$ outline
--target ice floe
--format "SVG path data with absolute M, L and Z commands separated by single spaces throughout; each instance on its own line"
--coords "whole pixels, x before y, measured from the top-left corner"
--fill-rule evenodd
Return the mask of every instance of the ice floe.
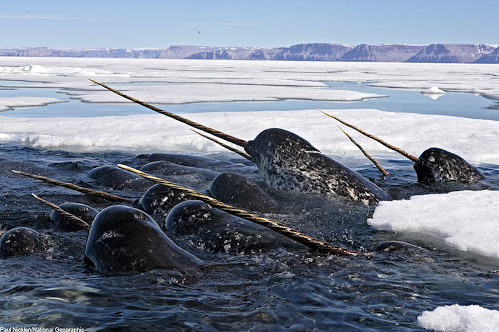
M 93 89 L 90 82 L 82 82 L 82 78 L 89 77 L 102 79 L 107 83 L 153 82 L 158 83 L 206 83 L 254 85 L 307 88 L 325 87 L 323 81 L 371 82 L 374 86 L 413 89 L 423 91 L 435 86 L 447 92 L 462 92 L 475 93 L 499 100 L 499 80 L 497 75 L 491 74 L 497 71 L 497 65 L 477 64 L 370 63 L 318 62 L 272 61 L 223 61 L 164 59 L 121 59 L 45 58 L 3 57 L 0 60 L 0 81 L 23 80 L 35 85 L 41 83 L 55 87 L 69 89 L 83 89 L 97 92 L 101 90 Z M 208 94 L 198 95 L 197 101 L 210 101 Z M 110 94 L 107 103 L 116 100 Z M 89 100 L 94 97 L 86 96 Z
M 402 233 L 420 240 L 447 246 L 461 251 L 499 260 L 499 243 L 497 239 L 499 235 L 499 191 L 481 190 L 483 191 L 460 191 L 443 194 L 434 194 L 414 196 L 407 200 L 380 202 L 368 224 L 379 230 L 388 230 Z
M 476 305 L 463 306 L 455 304 L 456 305 L 441 306 L 431 311 L 424 311 L 417 319 L 420 326 L 429 330 L 445 332 L 495 332 L 499 331 L 499 311 L 487 309 Z
M 430 88 L 426 89 L 422 91 L 422 93 L 427 94 L 445 94 L 445 91 L 441 90 L 438 86 L 433 86 Z
M 0 97 L 0 111 L 3 111 L 16 108 L 20 109 L 21 108 L 37 107 L 57 103 L 63 103 L 68 101 L 62 99 L 45 97 Z
M 445 91 L 441 90 L 438 86 L 433 86 L 429 88 L 422 90 L 421 93 L 430 98 L 434 100 L 438 99 L 440 97 L 445 94 Z
M 187 126 L 176 121 L 144 109 L 144 115 L 76 118 L 20 118 L 0 116 L 0 134 L 7 134 L 19 141 L 37 147 L 80 151 L 111 150 L 115 149 L 136 152 L 147 150 L 206 152 L 226 151 L 223 148 L 191 132 Z M 446 116 L 403 113 L 394 113 L 368 109 L 325 110 L 417 156 L 429 147 L 436 146 L 460 155 L 468 161 L 474 163 L 492 163 L 499 164 L 499 155 L 494 147 L 499 145 L 499 122 L 491 120 L 469 119 Z M 292 131 L 305 138 L 327 155 L 352 156 L 363 155 L 336 126 L 336 121 L 315 110 L 297 111 L 213 112 L 188 113 L 185 117 L 247 140 L 255 138 L 257 134 L 267 128 L 276 127 Z M 404 158 L 380 144 L 362 136 L 348 128 L 344 128 L 373 156 L 391 156 L 397 158 Z
M 313 87 L 305 87 L 273 86 L 238 84 L 185 83 L 180 85 L 176 84 L 164 85 L 136 86 L 121 86 L 119 90 L 137 98 L 150 103 L 173 104 L 180 104 L 200 102 L 228 102 L 294 100 L 313 100 L 347 102 L 383 97 L 383 95 L 353 91 L 337 90 Z M 100 89 L 100 91 L 67 91 L 70 95 L 84 102 L 93 103 L 127 103 L 127 100 L 106 90 Z

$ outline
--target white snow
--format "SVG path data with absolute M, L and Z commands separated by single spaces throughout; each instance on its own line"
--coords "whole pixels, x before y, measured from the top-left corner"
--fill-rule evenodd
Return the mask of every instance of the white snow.
M 463 306 L 455 304 L 456 305 L 442 306 L 438 307 L 432 311 L 424 311 L 417 319 L 420 326 L 426 329 L 444 332 L 495 332 L 499 331 L 499 311 L 487 309 L 476 305 Z
M 22 108 L 37 107 L 55 103 L 59 103 L 68 102 L 65 100 L 56 98 L 40 97 L 0 97 L 0 111 L 8 110 L 14 108 L 20 109 Z
M 141 114 L 128 116 L 69 118 L 32 118 L 0 117 L 0 134 L 9 135 L 15 140 L 37 147 L 78 151 L 111 150 L 115 149 L 136 152 L 147 150 L 206 152 L 225 151 L 225 149 L 190 131 L 187 126 L 165 116 L 157 114 Z M 492 147 L 499 146 L 499 122 L 495 121 L 444 116 L 386 112 L 368 109 L 324 110 L 337 116 L 417 156 L 429 147 L 436 146 L 456 153 L 472 163 L 485 162 L 499 164 L 499 154 Z M 315 110 L 303 110 L 301 111 L 279 111 L 196 113 L 184 114 L 187 118 L 246 140 L 254 139 L 264 129 L 278 127 L 292 131 L 305 138 L 327 155 L 358 156 L 363 155 L 336 126 L 336 121 Z M 344 129 L 366 149 L 372 156 L 390 156 L 398 159 L 403 157 L 346 127 Z
M 402 233 L 420 240 L 434 243 L 443 244 L 458 250 L 490 258 L 499 259 L 499 244 L 497 240 L 499 236 L 499 191 L 481 190 L 483 191 L 460 191 L 443 194 L 433 194 L 414 196 L 407 200 L 380 202 L 368 224 L 379 230 L 388 230 Z
M 24 79 L 30 80 L 28 79 L 30 78 L 25 76 L 56 76 L 62 77 L 66 76 L 87 77 L 106 76 L 129 77 L 129 74 L 118 73 L 114 73 L 110 71 L 106 70 L 97 69 L 82 67 L 84 68 L 78 67 L 52 66 L 48 67 L 40 65 L 34 64 L 36 65 L 27 65 L 23 67 L 0 68 L 0 73 L 4 74 L 5 73 L 12 75 L 20 75 Z
M 15 139 L 15 136 L 14 135 L 4 134 L 0 134 L 0 142 L 11 141 Z
M 427 89 L 421 91 L 423 92 L 421 93 L 426 94 L 445 94 L 445 91 L 441 90 L 438 86 L 433 86 Z
M 414 89 L 421 91 L 436 86 L 447 92 L 464 92 L 475 93 L 499 99 L 499 78 L 496 64 L 433 64 L 411 63 L 360 63 L 324 62 L 248 61 L 153 59 L 120 59 L 0 57 L 0 81 L 13 80 L 22 80 L 30 82 L 32 86 L 49 86 L 68 89 L 89 90 L 98 93 L 103 91 L 99 88 L 93 87 L 91 83 L 83 78 L 92 77 L 110 83 L 150 82 L 161 83 L 213 83 L 274 86 L 302 87 L 304 95 L 307 87 L 326 87 L 320 82 L 327 81 L 371 82 L 377 86 Z M 209 96 L 204 94 L 198 97 L 198 102 Z M 116 99 L 108 93 L 108 102 Z

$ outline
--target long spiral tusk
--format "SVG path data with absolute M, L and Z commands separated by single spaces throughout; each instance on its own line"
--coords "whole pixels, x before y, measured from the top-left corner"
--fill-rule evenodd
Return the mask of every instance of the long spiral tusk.
M 411 155 L 405 151 L 392 145 L 373 135 L 369 134 L 366 132 L 357 127 L 346 122 L 333 115 L 327 113 L 319 109 L 320 112 L 330 117 L 351 128 L 356 130 L 362 134 L 380 143 L 386 147 L 401 154 L 410 160 L 414 162 L 418 162 L 418 158 Z
M 215 129 L 208 127 L 193 121 L 187 119 L 176 114 L 166 111 L 130 96 L 127 95 L 104 84 L 96 81 L 92 79 L 88 79 L 91 81 L 127 99 L 143 106 L 152 110 L 156 112 L 167 116 L 190 126 L 208 133 L 225 140 L 237 145 L 243 147 L 247 144 L 247 141 L 238 138 L 224 133 Z

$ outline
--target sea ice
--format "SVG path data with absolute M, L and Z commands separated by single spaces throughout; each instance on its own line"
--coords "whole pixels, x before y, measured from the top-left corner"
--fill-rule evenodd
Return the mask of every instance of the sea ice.
M 259 85 L 235 84 L 190 83 L 180 84 L 158 84 L 147 86 L 119 86 L 121 91 L 138 99 L 155 104 L 180 104 L 202 102 L 230 102 L 294 100 L 314 100 L 348 102 L 383 97 L 383 95 L 353 91 L 340 90 L 312 87 Z M 81 91 L 66 91 L 73 97 L 89 103 L 130 103 L 126 99 L 101 88 L 100 91 L 87 90 Z
M 110 103 L 122 103 L 127 101 L 85 79 L 93 77 L 133 96 L 154 103 L 176 103 L 238 101 L 263 101 L 285 99 L 351 101 L 380 96 L 361 92 L 329 89 L 324 81 L 372 82 L 376 85 L 424 90 L 436 86 L 449 91 L 463 91 L 499 97 L 499 80 L 491 74 L 497 65 L 447 64 L 365 63 L 252 61 L 221 61 L 149 59 L 104 59 L 0 57 L 0 85 L 23 89 L 31 87 L 56 88 L 74 98 L 89 102 Z M 91 151 L 117 149 L 131 151 L 156 150 L 214 152 L 223 149 L 188 131 L 187 127 L 144 109 L 144 114 L 130 117 L 36 119 L 26 118 L 0 118 L 0 133 L 31 145 L 49 148 Z M 472 163 L 499 163 L 499 156 L 493 148 L 499 144 L 499 123 L 495 121 L 465 119 L 456 117 L 387 112 L 369 109 L 329 110 L 334 114 L 387 141 L 417 156 L 429 147 L 436 146 L 458 154 Z M 326 154 L 361 156 L 360 152 L 336 127 L 336 123 L 315 110 L 302 111 L 193 113 L 188 115 L 192 119 L 246 139 L 252 139 L 261 131 L 270 127 L 277 127 L 293 131 L 307 139 Z M 384 147 L 347 129 L 371 155 L 395 155 Z M 21 106 L 24 97 L 0 103 L 0 109 Z M 29 106 L 41 105 L 47 102 L 63 102 L 57 99 L 31 99 Z
M 427 94 L 445 94 L 445 91 L 441 90 L 438 86 L 432 86 L 432 87 L 425 90 L 422 90 L 422 93 Z
M 190 131 L 187 126 L 165 116 L 144 109 L 144 114 L 127 116 L 52 118 L 32 118 L 0 117 L 0 134 L 7 134 L 15 140 L 37 147 L 76 151 L 119 150 L 139 153 L 146 150 L 195 152 L 208 153 L 227 150 Z M 472 119 L 446 116 L 388 112 L 369 109 L 338 109 L 326 111 L 360 127 L 368 132 L 378 136 L 416 156 L 432 146 L 443 148 L 461 156 L 471 163 L 492 163 L 499 164 L 499 155 L 493 147 L 499 145 L 499 121 Z M 190 119 L 246 140 L 254 139 L 264 129 L 276 127 L 292 131 L 308 140 L 325 154 L 336 156 L 362 156 L 362 154 L 336 126 L 336 121 L 315 110 L 295 111 L 214 112 L 191 113 L 183 115 Z M 373 156 L 389 156 L 393 158 L 404 158 L 376 142 L 362 136 L 349 128 L 343 128 L 348 132 Z
M 5 81 L 19 80 L 32 82 L 32 86 L 50 86 L 65 89 L 87 90 L 97 92 L 102 90 L 93 88 L 91 83 L 83 81 L 85 77 L 98 78 L 106 83 L 128 83 L 132 82 L 159 83 L 205 83 L 235 85 L 255 85 L 281 87 L 294 87 L 311 88 L 324 87 L 323 82 L 329 81 L 368 82 L 374 86 L 423 90 L 436 86 L 448 92 L 462 92 L 475 93 L 499 100 L 499 83 L 496 76 L 490 74 L 497 71 L 497 65 L 479 64 L 368 63 L 320 62 L 272 61 L 223 61 L 164 59 L 129 59 L 59 58 L 0 57 L 0 80 Z M 197 97 L 199 102 L 210 101 L 210 96 L 204 94 Z M 109 94 L 109 102 L 116 99 Z M 89 100 L 94 97 L 84 95 Z
M 420 326 L 426 329 L 437 331 L 446 332 L 495 332 L 499 331 L 499 311 L 487 309 L 476 305 L 463 306 L 455 304 L 455 305 L 442 306 L 438 307 L 432 311 L 424 311 L 417 319 Z
M 460 191 L 443 194 L 431 194 L 411 197 L 409 200 L 385 201 L 379 203 L 371 219 L 367 219 L 368 224 L 379 230 L 388 230 L 403 233 L 408 236 L 415 237 L 422 241 L 428 241 L 434 243 L 441 243 L 458 250 L 499 260 L 499 230 L 498 226 L 499 222 L 499 191 L 481 190 L 483 191 Z
M 37 107 L 55 103 L 62 103 L 67 102 L 66 100 L 54 98 L 42 97 L 0 97 L 0 111 L 4 111 L 15 108 L 22 108 Z
M 428 97 L 433 100 L 437 100 L 440 97 L 445 94 L 445 91 L 441 90 L 438 86 L 432 86 L 432 87 L 421 91 L 422 94 Z

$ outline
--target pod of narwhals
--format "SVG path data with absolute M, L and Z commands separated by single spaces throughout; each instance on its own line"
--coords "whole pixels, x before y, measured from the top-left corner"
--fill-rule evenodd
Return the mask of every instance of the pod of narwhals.
M 132 202 L 132 206 L 120 205 L 109 206 L 100 212 L 90 206 L 80 203 L 66 202 L 58 207 L 85 221 L 90 227 L 83 257 L 85 263 L 99 272 L 108 275 L 130 272 L 141 272 L 153 269 L 171 269 L 187 273 L 196 272 L 204 262 L 177 245 L 165 234 L 164 230 L 173 235 L 192 236 L 198 247 L 203 247 L 212 252 L 238 252 L 243 253 L 262 252 L 276 248 L 283 248 L 291 250 L 306 250 L 305 246 L 267 228 L 229 214 L 198 201 L 192 201 L 191 197 L 180 191 L 160 185 L 155 185 L 129 172 L 113 166 L 101 166 L 88 171 L 88 183 L 106 189 L 132 191 L 147 188 L 141 197 Z M 277 212 L 278 203 L 253 180 L 236 173 L 221 173 L 193 165 L 231 169 L 248 166 L 227 162 L 221 162 L 208 158 L 162 154 L 149 155 L 138 156 L 135 160 L 152 161 L 143 165 L 142 169 L 162 177 L 185 181 L 184 185 L 197 184 L 213 197 L 228 203 L 248 210 L 260 212 Z M 22 227 L 13 229 L 2 235 L 0 242 L 0 257 L 4 258 L 38 252 L 48 249 L 48 237 L 31 229 Z M 49 216 L 53 228 L 66 232 L 76 232 L 88 229 L 66 217 L 54 209 Z M 174 164 L 170 159 L 187 165 Z
M 195 272 L 203 265 L 203 261 L 174 243 L 167 235 L 190 238 L 189 242 L 212 252 L 257 253 L 278 248 L 300 252 L 307 250 L 306 246 L 265 227 L 254 224 L 245 219 L 239 218 L 197 200 L 180 190 L 158 185 L 115 166 L 101 166 L 88 171 L 88 181 L 94 186 L 106 189 L 143 193 L 141 197 L 133 201 L 132 206 L 116 205 L 107 207 L 98 213 L 89 206 L 64 204 L 60 207 L 81 218 L 80 227 L 72 225 L 64 216 L 54 212 L 50 216 L 55 228 L 64 231 L 78 231 L 89 228 L 84 254 L 84 260 L 88 266 L 103 274 L 113 274 L 147 271 L 153 269 L 171 269 L 187 273 Z M 353 204 L 372 206 L 383 200 L 391 200 L 390 195 L 366 178 L 322 153 L 303 138 L 283 129 L 272 128 L 262 131 L 253 141 L 244 141 L 209 128 L 209 132 L 244 148 L 248 159 L 257 165 L 253 166 L 218 161 L 208 158 L 166 154 L 140 155 L 125 162 L 145 171 L 188 187 L 203 191 L 220 201 L 247 210 L 259 213 L 278 213 L 283 209 L 271 194 L 291 192 L 307 195 L 316 195 Z M 418 158 L 410 156 L 418 177 L 418 182 L 425 183 L 453 181 L 472 183 L 482 179 L 483 175 L 462 158 L 444 150 L 434 148 L 426 151 Z M 28 228 L 16 228 L 5 233 L 0 240 L 0 258 L 31 253 L 45 249 L 46 237 Z M 414 246 L 398 242 L 388 242 L 378 246 L 375 252 L 387 252 L 398 251 L 413 252 L 417 250 Z M 246 174 L 256 174 L 253 180 L 236 173 L 243 167 Z M 201 125 L 189 122 L 193 127 L 207 129 Z M 260 178 L 261 183 L 253 181 Z

